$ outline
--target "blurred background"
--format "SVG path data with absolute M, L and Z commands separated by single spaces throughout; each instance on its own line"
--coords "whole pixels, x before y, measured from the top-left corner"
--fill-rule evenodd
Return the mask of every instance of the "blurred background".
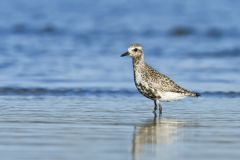
M 77 160 L 82 159 L 127 160 L 150 159 L 176 160 L 209 159 L 214 160 L 239 159 L 240 137 L 239 123 L 240 119 L 240 14 L 240 1 L 234 0 L 137 0 L 21 0 L 0 0 L 0 130 L 0 151 L 1 159 L 8 160 Z M 179 84 L 189 89 L 200 92 L 202 97 L 169 103 L 163 103 L 163 115 L 156 119 L 152 114 L 153 102 L 145 98 L 138 93 L 134 85 L 131 59 L 119 57 L 133 43 L 139 43 L 144 46 L 145 58 L 150 65 L 173 79 Z
M 87 1 L 71 0 L 43 0 L 39 1 L 17 0 L 1 0 L 0 11 L 0 78 L 3 95 L 7 91 L 14 93 L 13 88 L 40 88 L 85 88 L 90 89 L 97 88 L 118 90 L 125 87 L 134 89 L 131 60 L 126 58 L 119 58 L 120 54 L 127 50 L 129 45 L 136 42 L 141 43 L 145 48 L 145 56 L 148 63 L 169 76 L 181 84 L 200 91 L 211 90 L 219 91 L 228 89 L 233 90 L 239 90 L 234 86 L 239 85 L 240 71 L 238 66 L 240 62 L 240 22 L 239 18 L 240 12 L 240 2 L 233 0 L 217 0 L 207 1 L 188 0 L 181 2 L 176 0 L 162 1 L 147 0 L 139 1 L 133 0 L 129 1 L 125 0 L 114 1 L 106 0 Z M 197 86 L 192 87 L 192 83 L 197 83 Z

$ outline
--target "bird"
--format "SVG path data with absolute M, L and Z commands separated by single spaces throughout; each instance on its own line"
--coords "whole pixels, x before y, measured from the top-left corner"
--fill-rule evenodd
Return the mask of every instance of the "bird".
M 154 101 L 154 108 L 153 113 L 157 114 L 156 113 L 158 108 L 159 110 L 159 114 L 162 114 L 162 110 L 163 110 L 161 105 L 160 102 L 169 101 L 173 101 L 182 99 L 186 97 L 196 97 L 200 96 L 200 93 L 194 92 L 186 89 L 182 87 L 176 83 L 167 76 L 166 75 L 159 72 L 153 68 L 144 61 L 144 50 L 142 45 L 138 43 L 133 43 L 135 44 L 130 45 L 126 53 L 121 54 L 121 57 L 130 56 L 132 59 L 134 75 L 134 79 L 135 85 L 138 90 L 141 94 L 149 99 Z

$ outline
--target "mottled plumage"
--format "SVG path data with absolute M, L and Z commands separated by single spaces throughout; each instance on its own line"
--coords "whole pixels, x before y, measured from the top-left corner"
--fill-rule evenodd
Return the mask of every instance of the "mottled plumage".
M 164 74 L 160 73 L 147 64 L 145 63 L 144 58 L 143 47 L 139 44 L 134 44 L 129 47 L 127 52 L 123 54 L 122 55 L 122 56 L 126 56 L 128 55 L 132 57 L 133 62 L 134 78 L 135 84 L 139 92 L 148 98 L 154 100 L 155 104 L 155 106 L 154 110 L 156 111 L 157 107 L 159 107 L 160 113 L 162 112 L 162 108 L 159 102 L 160 101 L 167 101 L 178 100 L 186 97 L 187 96 L 191 96 L 195 97 L 199 96 L 199 94 L 185 89 L 178 85 L 172 80 Z

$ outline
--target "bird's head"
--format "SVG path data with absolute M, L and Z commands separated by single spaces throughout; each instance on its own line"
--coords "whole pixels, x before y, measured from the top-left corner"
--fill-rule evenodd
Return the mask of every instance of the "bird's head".
M 129 56 L 134 58 L 139 57 L 143 55 L 143 47 L 139 44 L 135 43 L 135 44 L 130 45 L 127 52 L 123 53 L 121 56 L 121 57 L 125 56 Z

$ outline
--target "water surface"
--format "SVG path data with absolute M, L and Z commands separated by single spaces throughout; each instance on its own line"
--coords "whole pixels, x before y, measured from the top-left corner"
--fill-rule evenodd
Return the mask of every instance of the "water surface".
M 3 159 L 93 159 L 97 158 L 104 159 L 193 159 L 238 159 L 239 155 L 238 148 L 240 147 L 239 136 L 240 131 L 239 127 L 239 98 L 207 98 L 203 97 L 195 100 L 189 99 L 173 103 L 164 103 L 164 114 L 160 117 L 155 117 L 151 112 L 153 104 L 138 96 L 132 97 L 110 97 L 92 98 L 72 96 L 41 96 L 37 97 L 1 96 L 1 116 L 0 125 L 1 129 L 0 138 L 0 151 Z
M 30 0 L 1 0 L 0 11 L 0 111 L 0 155 L 3 160 L 24 160 L 41 159 L 57 160 L 102 159 L 106 160 L 121 159 L 162 159 L 166 160 L 185 159 L 239 159 L 240 113 L 240 40 L 239 1 L 229 0 L 196 1 L 188 0 L 181 2 L 174 0 L 156 2 L 151 0 L 133 1 L 122 0 L 118 1 L 103 0 L 98 1 L 60 0 Z M 153 103 L 140 95 L 134 87 L 131 62 L 130 58 L 120 58 L 120 54 L 126 51 L 127 47 L 134 42 L 143 43 L 145 52 L 145 58 L 150 65 L 169 76 L 179 84 L 187 88 L 201 93 L 202 97 L 196 99 L 192 98 L 170 103 L 163 103 L 163 117 L 155 117 L 152 113 Z

